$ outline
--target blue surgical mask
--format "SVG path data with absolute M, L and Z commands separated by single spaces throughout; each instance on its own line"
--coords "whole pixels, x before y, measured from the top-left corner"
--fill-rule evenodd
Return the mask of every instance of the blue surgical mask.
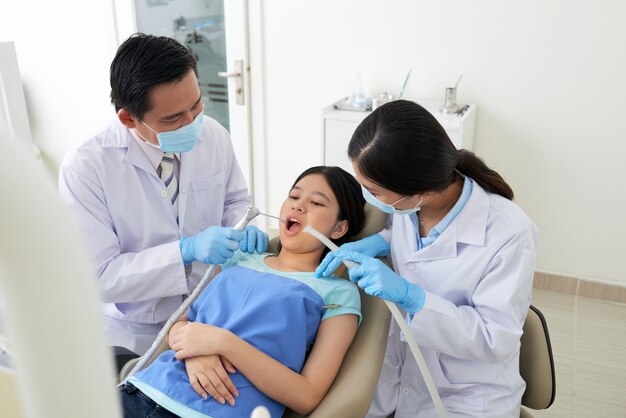
M 203 112 L 201 111 L 195 119 L 189 124 L 181 127 L 173 131 L 168 131 L 159 133 L 155 131 L 149 126 L 142 121 L 143 124 L 154 133 L 155 133 L 159 142 L 159 148 L 164 152 L 178 153 L 190 151 L 194 146 L 203 129 Z
M 361 186 L 364 198 L 367 202 L 381 210 L 383 212 L 388 214 L 407 215 L 417 212 L 421 210 L 421 204 L 424 198 L 421 198 L 417 205 L 413 208 L 405 209 L 397 209 L 393 206 L 396 204 L 407 198 L 409 196 L 405 196 L 400 199 L 392 204 L 389 204 L 382 202 L 371 194 L 367 189 Z

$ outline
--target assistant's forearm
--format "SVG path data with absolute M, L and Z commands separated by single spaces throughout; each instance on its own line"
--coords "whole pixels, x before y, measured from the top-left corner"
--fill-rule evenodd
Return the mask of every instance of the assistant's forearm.
M 230 332 L 226 332 L 220 344 L 220 354 L 225 357 L 263 393 L 299 413 L 306 416 L 318 405 L 324 394 L 306 377 L 293 371 L 287 367 Z

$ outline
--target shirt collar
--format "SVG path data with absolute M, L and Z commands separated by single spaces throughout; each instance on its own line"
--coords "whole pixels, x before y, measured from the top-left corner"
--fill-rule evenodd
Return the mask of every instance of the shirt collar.
M 456 203 L 444 218 L 437 224 L 432 228 L 434 230 L 440 235 L 457 215 L 458 215 L 468 201 L 472 191 L 472 181 L 469 177 L 465 176 L 464 179 L 464 183 L 461 195 L 460 196 Z
M 159 167 L 164 154 L 161 150 L 154 147 L 150 145 L 139 136 L 134 129 L 128 129 L 136 142 L 144 153 L 155 170 Z M 180 160 L 180 154 L 178 153 L 173 154 Z
M 411 220 L 414 226 L 418 240 L 418 248 L 423 248 L 433 243 L 437 237 L 439 237 L 448 226 L 457 216 L 461 211 L 469 199 L 472 193 L 473 184 L 471 179 L 464 175 L 464 182 L 462 192 L 459 198 L 448 214 L 431 229 L 427 237 L 422 238 L 419 234 L 418 216 L 415 214 L 411 216 Z

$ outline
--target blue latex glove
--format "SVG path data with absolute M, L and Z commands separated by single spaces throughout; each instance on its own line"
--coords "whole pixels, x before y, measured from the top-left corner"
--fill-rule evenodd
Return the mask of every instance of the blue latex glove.
M 187 265 L 194 261 L 199 261 L 208 264 L 222 264 L 235 253 L 233 252 L 240 248 L 240 242 L 243 238 L 243 233 L 232 228 L 226 227 L 212 226 L 197 234 L 190 237 L 181 238 L 180 243 L 180 249 L 183 261 Z
M 257 253 L 261 254 L 266 252 L 267 250 L 269 239 L 268 235 L 260 230 L 254 226 L 248 226 L 244 229 L 243 238 L 240 243 L 240 248 L 242 252 L 246 252 L 252 254 L 256 251 Z
M 382 298 L 396 303 L 407 312 L 414 314 L 418 312 L 423 307 L 425 300 L 425 291 L 418 285 L 411 283 L 394 272 L 380 260 L 356 252 L 336 251 L 335 258 L 342 260 L 349 260 L 360 264 L 349 269 L 349 276 L 351 281 L 355 282 L 368 294 Z
M 343 244 L 338 251 L 355 252 L 361 253 L 371 257 L 386 256 L 390 250 L 389 244 L 385 240 L 380 234 L 374 234 L 358 241 Z M 329 252 L 325 257 L 315 271 L 315 277 L 323 277 L 330 276 L 339 266 L 341 264 L 341 260 L 336 258 L 335 252 Z

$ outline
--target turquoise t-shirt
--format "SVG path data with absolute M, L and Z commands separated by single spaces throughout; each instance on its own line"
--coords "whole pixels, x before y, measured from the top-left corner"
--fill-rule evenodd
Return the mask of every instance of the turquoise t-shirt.
M 260 255 L 237 252 L 222 268 L 222 272 L 216 276 L 189 310 L 189 320 L 214 325 L 229 330 L 260 350 L 299 373 L 303 367 L 307 351 L 314 342 L 318 327 L 322 320 L 341 314 L 355 314 L 360 318 L 360 299 L 357 287 L 349 281 L 337 277 L 315 278 L 313 272 L 284 272 L 271 269 L 263 261 L 269 254 Z M 237 417 L 248 418 L 255 406 L 264 405 L 269 409 L 272 416 L 282 416 L 284 407 L 255 388 L 247 378 L 238 372 L 229 376 L 240 393 L 233 408 L 227 404 L 222 405 L 210 398 L 205 401 L 195 392 L 189 383 L 184 364 L 176 359 L 171 349 L 160 355 L 149 367 L 139 372 L 128 380 L 161 406 L 178 415 L 185 417 Z
M 324 301 L 325 310 L 322 320 L 338 315 L 345 314 L 357 314 L 360 322 L 361 314 L 360 297 L 356 285 L 349 281 L 336 276 L 321 278 L 315 277 L 313 272 L 285 272 L 272 269 L 265 263 L 264 259 L 274 254 L 250 254 L 237 251 L 226 263 L 222 265 L 222 270 L 235 266 L 246 267 L 257 271 L 271 273 L 296 280 L 312 288 Z

